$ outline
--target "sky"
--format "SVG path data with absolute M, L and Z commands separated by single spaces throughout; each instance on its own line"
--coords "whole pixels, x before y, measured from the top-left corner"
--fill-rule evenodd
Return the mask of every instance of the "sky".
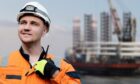
M 1 38 L 0 45 L 0 55 L 2 55 L 4 57 L 8 56 L 9 52 L 10 52 L 16 49 L 19 49 L 21 44 L 19 38 L 18 40 L 17 31 L 18 26 L 16 20 L 16 16 L 24 4 L 29 1 L 37 1 L 46 7 L 48 11 L 52 23 L 51 24 L 50 32 L 43 38 L 42 45 L 46 48 L 47 45 L 50 45 L 50 48 L 49 53 L 54 53 L 52 54 L 62 57 L 64 57 L 65 48 L 66 49 L 72 46 L 72 21 L 74 17 L 79 17 L 81 20 L 81 26 L 83 30 L 83 18 L 84 14 L 92 14 L 95 19 L 97 19 L 98 28 L 101 28 L 99 27 L 100 21 L 100 13 L 104 11 L 110 12 L 109 11 L 109 7 L 107 1 L 108 0 L 1 0 L 0 7 L 0 13 L 1 11 L 0 18 L 0 40 Z M 131 11 L 134 16 L 136 17 L 137 21 L 137 41 L 140 41 L 140 38 L 138 37 L 140 34 L 140 28 L 139 30 L 140 20 L 139 22 L 140 15 L 139 6 L 140 0 L 112 0 L 112 1 L 118 12 L 120 18 L 122 18 L 122 13 L 125 11 Z

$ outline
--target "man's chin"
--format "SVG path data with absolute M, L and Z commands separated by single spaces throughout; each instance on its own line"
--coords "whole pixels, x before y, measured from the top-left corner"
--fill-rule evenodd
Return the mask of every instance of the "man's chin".
M 33 41 L 27 40 L 22 40 L 22 43 L 26 44 L 33 43 Z

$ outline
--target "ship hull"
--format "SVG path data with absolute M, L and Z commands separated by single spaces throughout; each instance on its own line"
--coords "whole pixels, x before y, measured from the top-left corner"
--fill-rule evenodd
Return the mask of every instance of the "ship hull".
M 126 75 L 139 75 L 139 73 L 137 72 L 140 66 L 140 64 L 108 64 L 94 63 L 83 63 L 73 62 L 72 64 L 81 74 L 85 74 L 100 75 L 119 75 L 119 76 L 123 75 L 121 76 Z

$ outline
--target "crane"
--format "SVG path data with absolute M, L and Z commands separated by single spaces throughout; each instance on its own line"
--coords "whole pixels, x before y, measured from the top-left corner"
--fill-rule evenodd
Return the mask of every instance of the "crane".
M 135 41 L 136 33 L 136 20 L 137 19 L 133 18 L 130 17 L 127 22 L 127 26 L 126 27 L 128 28 L 123 28 L 121 24 L 120 19 L 119 17 L 116 9 L 113 5 L 111 1 L 112 0 L 108 0 L 109 5 L 110 9 L 110 11 L 112 18 L 115 29 L 114 30 L 114 34 L 117 34 L 118 41 L 121 42 L 119 41 L 124 42 L 128 42 Z

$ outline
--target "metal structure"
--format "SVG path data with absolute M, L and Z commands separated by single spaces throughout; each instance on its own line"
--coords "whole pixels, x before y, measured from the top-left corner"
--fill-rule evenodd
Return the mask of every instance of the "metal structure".
M 136 19 L 131 17 L 128 19 L 127 23 L 127 27 L 124 31 L 122 26 L 120 20 L 120 18 L 119 17 L 116 9 L 113 5 L 111 1 L 112 0 L 108 0 L 109 5 L 110 9 L 110 14 L 111 12 L 113 22 L 115 29 L 114 30 L 114 34 L 117 34 L 118 40 L 118 41 L 125 42 L 130 42 L 135 41 L 136 35 Z M 130 38 L 125 38 L 125 37 L 129 37 Z
M 95 60 L 103 59 L 103 62 L 106 58 L 106 60 L 111 61 L 113 60 L 108 58 L 110 57 L 114 57 L 115 60 L 117 56 L 118 60 L 122 60 L 122 59 L 126 60 L 131 59 L 135 59 L 136 61 L 136 58 L 140 57 L 140 43 L 138 42 L 99 42 L 101 43 L 96 42 L 92 43 L 94 42 L 88 42 L 85 44 L 83 45 L 91 45 L 95 47 L 87 47 L 85 46 L 81 47 L 81 51 L 82 51 L 85 53 L 86 57 L 85 62 L 91 62 L 91 61 L 95 62 Z M 75 59 L 76 58 L 77 58 L 76 56 L 79 56 L 77 52 L 77 55 L 75 55 Z M 97 47 L 100 45 L 102 47 Z M 80 60 L 83 58 L 78 59 Z M 87 51 L 85 52 L 83 51 Z M 80 52 L 79 54 L 81 54 Z M 103 52 L 100 52 L 101 51 Z M 95 57 L 96 56 L 98 57 Z

